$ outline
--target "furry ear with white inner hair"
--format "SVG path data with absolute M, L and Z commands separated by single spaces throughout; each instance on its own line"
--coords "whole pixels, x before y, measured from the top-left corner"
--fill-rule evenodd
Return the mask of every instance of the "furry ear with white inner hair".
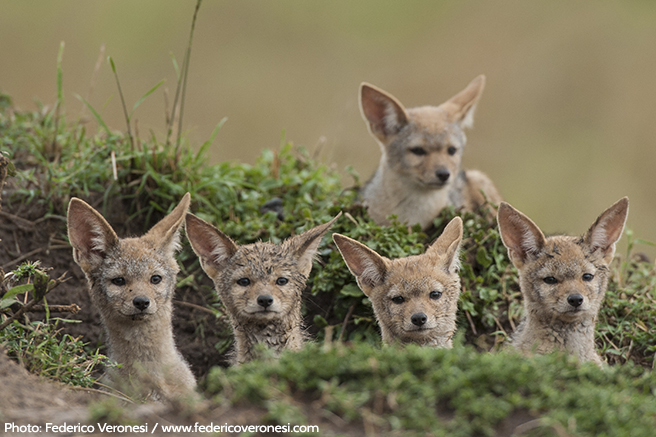
M 289 239 L 284 244 L 291 248 L 297 258 L 299 269 L 304 276 L 308 277 L 311 271 L 314 258 L 319 245 L 324 235 L 333 224 L 342 214 L 341 210 L 335 217 L 328 222 L 313 228 Z
M 180 239 L 179 232 L 190 204 L 190 194 L 186 193 L 178 204 L 173 210 L 150 229 L 142 238 L 150 242 L 160 251 L 168 255 L 173 255 L 175 251 L 180 250 Z
M 447 112 L 449 121 L 459 123 L 462 128 L 473 128 L 473 116 L 478 102 L 481 96 L 485 86 L 485 75 L 479 75 L 467 85 L 467 87 L 441 105 Z
M 535 223 L 528 217 L 505 202 L 500 202 L 497 218 L 500 234 L 503 243 L 508 250 L 509 257 L 515 266 L 519 269 L 525 262 L 531 258 L 537 257 L 544 247 L 546 240 L 543 233 Z
M 601 251 L 602 256 L 607 263 L 611 262 L 614 255 L 615 248 L 615 244 L 620 238 L 623 232 L 628 215 L 629 203 L 628 197 L 624 197 L 610 207 L 601 214 L 587 232 L 583 240 L 591 255 L 597 251 Z
M 335 233 L 333 239 L 350 271 L 356 278 L 358 284 L 365 295 L 369 296 L 372 289 L 384 282 L 387 269 L 385 259 L 377 253 L 363 244 L 346 236 Z
M 426 251 L 426 254 L 436 254 L 441 256 L 445 256 L 444 264 L 444 268 L 447 273 L 457 272 L 460 267 L 460 246 L 463 236 L 463 223 L 461 217 L 454 217 L 447 225 L 440 236 L 433 242 Z
M 185 219 L 185 231 L 192 248 L 199 258 L 201 266 L 210 278 L 214 278 L 218 271 L 225 266 L 238 250 L 238 246 L 226 235 L 217 228 L 196 216 L 187 212 Z
M 360 87 L 360 108 L 362 117 L 367 123 L 370 131 L 375 137 L 384 142 L 389 136 L 397 134 L 408 122 L 408 117 L 405 109 L 401 103 L 395 98 L 381 89 L 366 83 L 362 83 Z
M 68 232 L 69 240 L 73 248 L 73 254 L 75 262 L 87 273 L 99 266 L 112 248 L 119 243 L 119 239 L 113 229 L 103 217 L 93 208 L 85 202 L 77 198 L 72 198 L 69 204 L 67 215 Z

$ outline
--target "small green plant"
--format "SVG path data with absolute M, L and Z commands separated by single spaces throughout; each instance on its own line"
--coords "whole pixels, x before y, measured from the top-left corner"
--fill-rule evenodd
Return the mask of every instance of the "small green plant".
M 14 358 L 30 372 L 55 380 L 74 385 L 86 387 L 92 386 L 96 379 L 95 373 L 100 365 L 110 365 L 107 358 L 97 351 L 90 353 L 85 351 L 85 343 L 67 334 L 61 334 L 60 323 L 77 322 L 70 320 L 50 317 L 46 296 L 49 292 L 65 280 L 64 276 L 52 281 L 39 262 L 25 262 L 0 279 L 0 343 L 5 347 L 9 357 Z M 29 321 L 25 313 L 39 309 L 46 313 L 45 321 Z M 73 311 L 79 308 L 72 304 Z

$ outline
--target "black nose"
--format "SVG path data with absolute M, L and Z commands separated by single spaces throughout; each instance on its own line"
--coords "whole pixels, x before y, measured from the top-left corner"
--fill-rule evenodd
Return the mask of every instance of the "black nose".
M 448 169 L 441 168 L 443 169 L 437 169 L 436 174 L 437 178 L 442 182 L 446 182 L 449 178 L 450 177 L 450 173 Z
M 578 294 L 573 294 L 568 296 L 567 300 L 570 305 L 575 308 L 576 308 L 582 305 L 584 299 L 582 295 Z
M 272 296 L 268 295 L 259 295 L 257 299 L 257 304 L 265 308 L 269 307 L 273 302 L 274 300 Z
M 422 326 L 427 322 L 427 318 L 426 314 L 422 313 L 416 313 L 411 316 L 411 320 L 414 325 L 418 326 Z
M 138 309 L 141 311 L 145 311 L 144 310 L 149 307 L 150 301 L 147 297 L 140 296 L 138 296 L 133 299 L 133 305 Z

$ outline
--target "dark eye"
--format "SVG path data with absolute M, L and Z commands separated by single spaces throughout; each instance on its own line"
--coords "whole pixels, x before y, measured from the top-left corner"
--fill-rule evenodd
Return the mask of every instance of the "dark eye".
M 430 291 L 429 297 L 432 299 L 438 299 L 442 296 L 442 292 L 438 291 L 432 291 L 431 293 Z
M 241 278 L 236 281 L 238 285 L 245 287 L 249 285 L 250 285 L 251 282 L 250 279 L 246 278 Z
M 124 286 L 126 283 L 125 279 L 122 277 L 118 277 L 111 279 L 111 281 L 114 285 L 120 286 Z
M 453 146 L 449 146 L 447 150 L 448 154 L 451 155 L 455 155 L 457 151 L 457 148 Z
M 395 304 L 401 304 L 405 302 L 405 301 L 404 297 L 400 296 L 397 296 L 391 299 Z
M 424 148 L 420 147 L 414 147 L 409 149 L 411 153 L 412 153 L 418 156 L 422 156 L 427 154 L 426 150 Z
M 559 281 L 554 277 L 551 276 L 543 278 L 543 281 L 547 284 L 548 284 L 552 285 L 557 283 Z
M 591 281 L 594 277 L 594 275 L 587 273 L 585 274 L 583 274 L 582 279 L 585 281 Z
M 288 279 L 284 277 L 281 277 L 276 280 L 276 284 L 280 286 L 286 285 L 288 283 Z
M 150 278 L 150 282 L 153 284 L 158 284 L 162 281 L 162 277 L 159 275 L 154 275 Z

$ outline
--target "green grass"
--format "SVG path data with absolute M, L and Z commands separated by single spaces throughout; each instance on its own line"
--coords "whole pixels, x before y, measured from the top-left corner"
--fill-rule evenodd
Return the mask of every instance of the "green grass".
M 654 400 L 656 381 L 654 373 L 632 364 L 620 365 L 603 371 L 592 364 L 580 365 L 570 357 L 556 354 L 527 358 L 513 353 L 481 354 L 471 347 L 458 344 L 451 350 L 424 348 L 415 346 L 379 348 L 367 343 L 355 343 L 349 346 L 327 347 L 313 343 L 297 353 L 284 353 L 280 359 L 254 362 L 225 370 L 216 367 L 207 378 L 206 393 L 213 396 L 216 403 L 239 406 L 256 405 L 265 410 L 271 424 L 316 423 L 317 409 L 322 417 L 338 416 L 352 426 L 369 426 L 379 434 L 416 435 L 453 436 L 494 435 L 506 420 L 512 423 L 513 416 L 519 415 L 521 423 L 540 418 L 535 424 L 541 435 L 621 436 L 651 436 L 656 422 L 656 404 Z

